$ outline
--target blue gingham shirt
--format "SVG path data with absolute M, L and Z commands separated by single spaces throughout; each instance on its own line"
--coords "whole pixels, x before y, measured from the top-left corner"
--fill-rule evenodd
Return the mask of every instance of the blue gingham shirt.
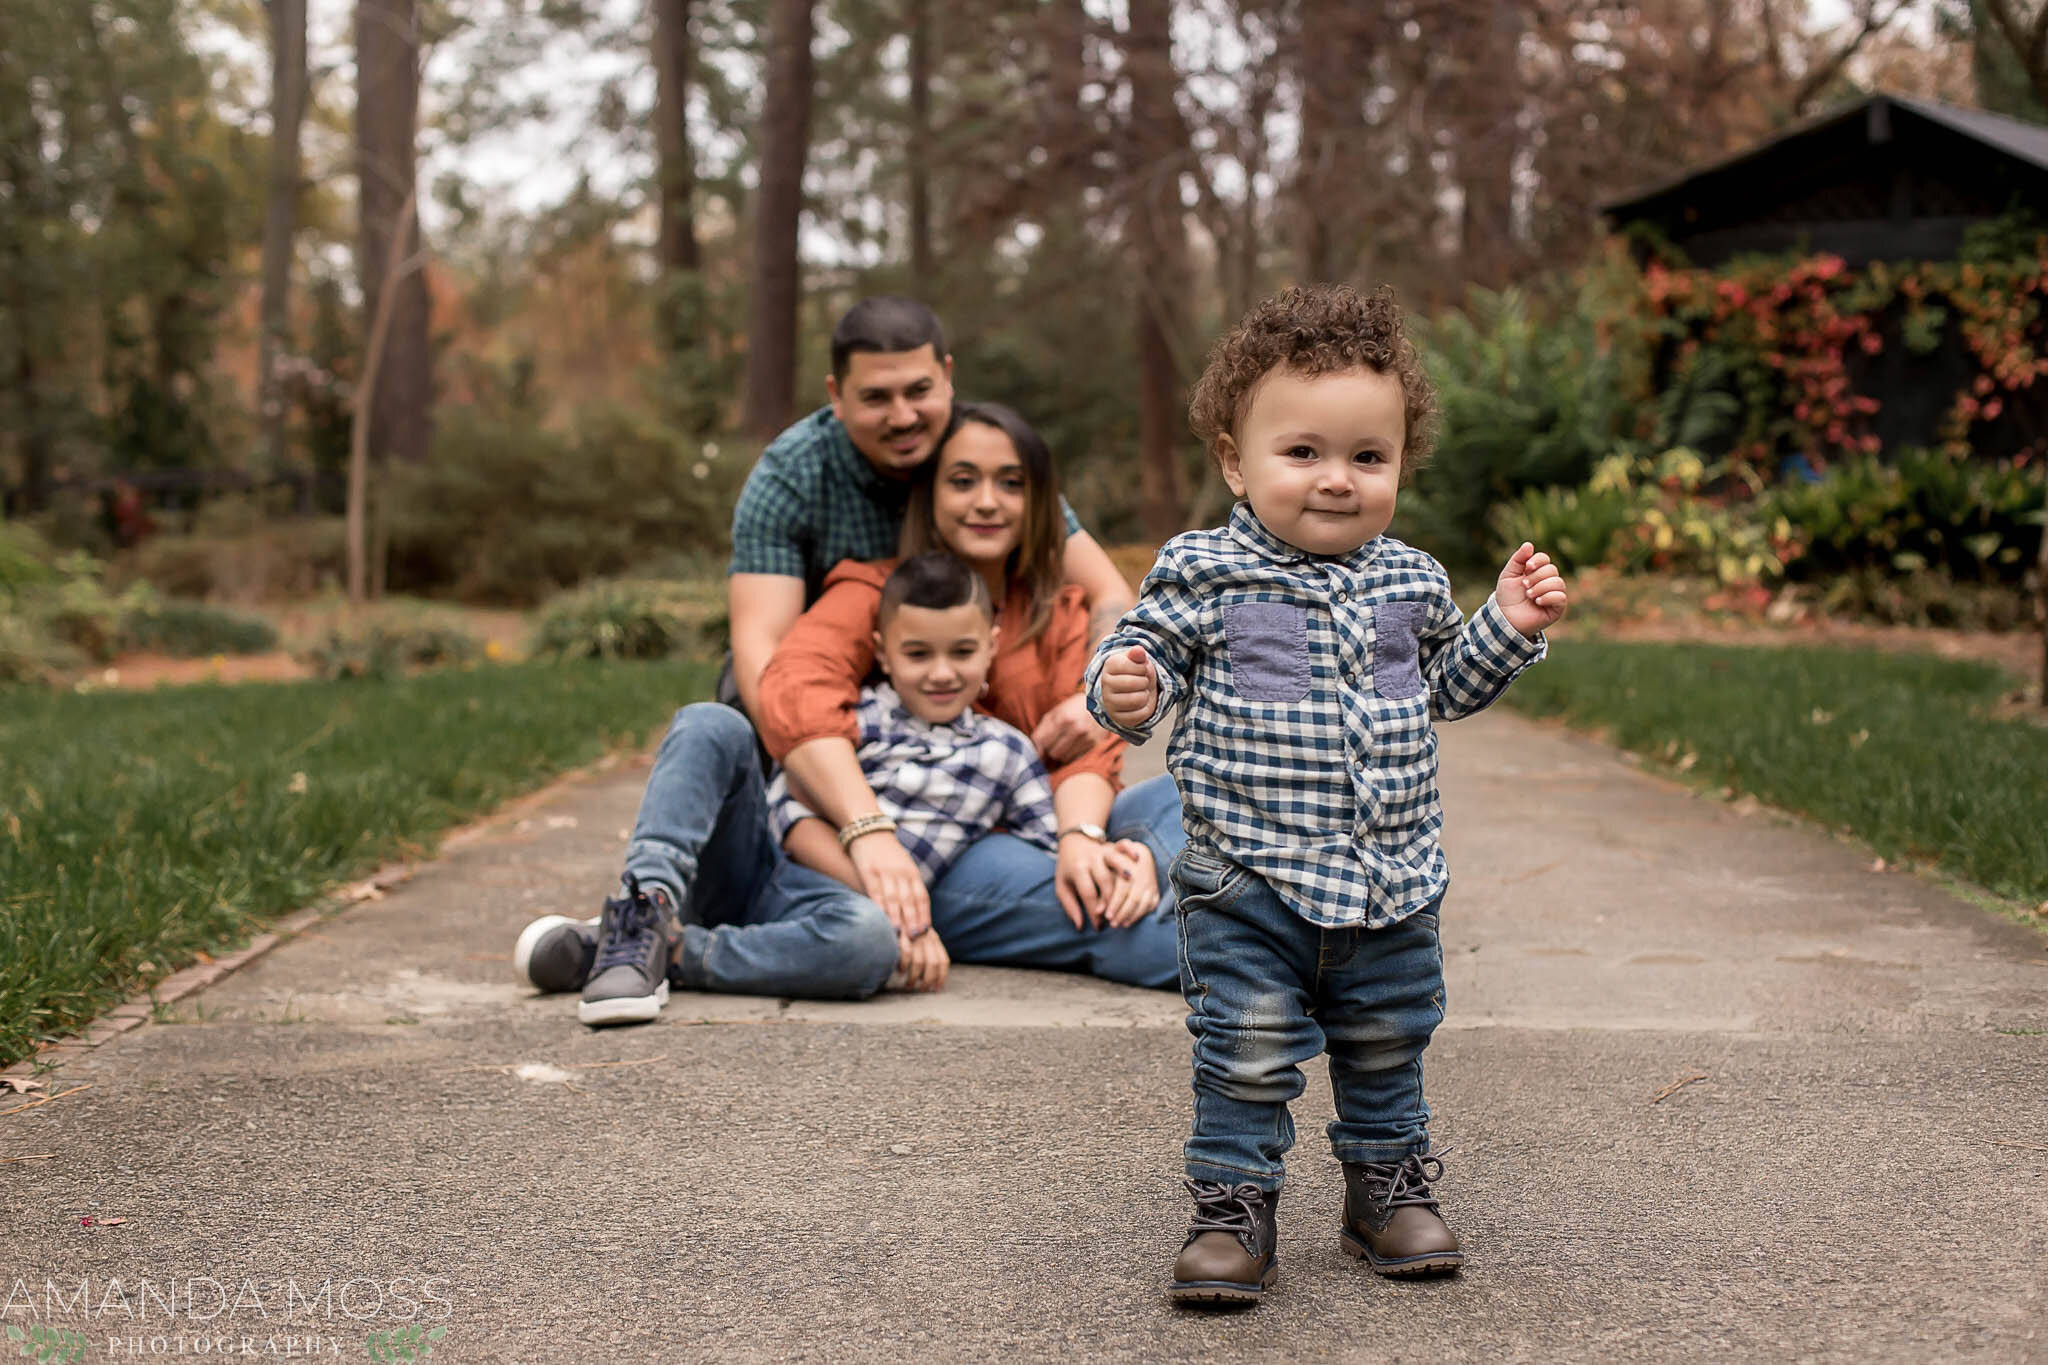
M 1547 649 L 1513 628 L 1493 599 L 1465 623 L 1441 566 L 1428 555 L 1383 535 L 1341 558 L 1310 555 L 1278 539 L 1240 502 L 1226 527 L 1183 534 L 1164 546 L 1132 609 L 1100 647 L 1084 679 L 1090 711 L 1108 729 L 1137 744 L 1178 707 L 1166 760 L 1180 790 L 1188 840 L 1258 874 L 1303 918 L 1325 927 L 1384 927 L 1429 906 L 1447 888 L 1433 718 L 1455 719 L 1481 711 Z M 1108 655 L 1140 644 L 1154 661 L 1161 697 L 1151 719 L 1130 728 L 1111 721 L 1102 707 L 1100 676 Z
M 969 709 L 949 724 L 936 724 L 913 717 L 889 683 L 878 683 L 863 689 L 856 713 L 859 735 L 857 756 L 881 810 L 897 822 L 896 836 L 920 867 L 927 885 L 935 883 L 972 841 L 999 828 L 1050 851 L 1057 850 L 1056 820 L 1048 774 L 1028 738 L 1004 721 Z M 771 827 L 779 844 L 796 821 L 815 814 L 790 794 L 786 777 L 779 771 L 768 788 Z
M 907 500 L 913 484 L 911 478 L 893 479 L 880 475 L 855 446 L 829 405 L 790 425 L 763 450 L 733 509 L 729 574 L 766 574 L 803 578 L 806 604 L 816 601 L 828 570 L 845 559 L 873 561 L 895 558 Z M 1063 498 L 1062 508 L 1069 537 L 1083 528 Z

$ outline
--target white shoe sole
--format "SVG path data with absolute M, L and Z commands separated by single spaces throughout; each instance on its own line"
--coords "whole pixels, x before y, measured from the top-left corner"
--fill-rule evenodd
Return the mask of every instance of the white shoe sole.
M 669 999 L 669 987 L 665 980 L 658 984 L 652 996 L 615 998 L 597 1001 L 581 1001 L 578 1006 L 578 1020 L 587 1026 L 597 1027 L 654 1020 Z
M 600 920 L 596 918 L 579 921 L 562 915 L 548 915 L 535 920 L 522 931 L 515 945 L 513 957 L 513 967 L 516 977 L 525 984 L 538 988 L 530 976 L 530 964 L 533 951 L 544 936 L 557 927 L 581 923 L 588 926 L 596 926 Z

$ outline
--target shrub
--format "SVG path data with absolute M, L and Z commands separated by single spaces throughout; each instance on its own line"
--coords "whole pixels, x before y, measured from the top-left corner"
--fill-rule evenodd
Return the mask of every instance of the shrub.
M 121 624 L 121 643 L 125 649 L 154 651 L 180 658 L 263 653 L 277 647 L 278 633 L 268 621 L 199 602 L 176 600 L 163 602 L 128 612 Z
M 123 625 L 132 614 L 148 611 L 156 606 L 157 596 L 148 584 L 132 584 L 118 592 L 110 590 L 101 579 L 102 564 L 81 552 L 74 552 L 57 561 L 58 581 L 30 591 L 18 599 L 24 614 L 52 639 L 75 650 L 92 662 L 106 662 L 120 652 L 124 644 Z
M 1598 266 L 1555 293 L 1533 296 L 1518 290 L 1468 292 L 1465 309 L 1416 328 L 1429 371 L 1440 392 L 1441 430 L 1435 457 L 1403 497 L 1397 533 L 1456 566 L 1471 566 L 1488 553 L 1487 513 L 1497 503 L 1519 499 L 1527 490 L 1582 485 L 1600 460 L 1651 432 L 1646 397 L 1649 391 L 1643 338 L 1606 320 L 1627 315 L 1611 296 L 1625 297 L 1633 287 L 1631 270 L 1623 259 Z
M 21 522 L 0 522 L 0 599 L 9 598 L 25 590 L 52 582 L 58 577 L 52 563 L 53 556 L 48 546 L 34 530 Z
M 422 466 L 396 471 L 388 494 L 391 511 L 390 587 L 396 591 L 452 591 L 464 599 L 524 605 L 591 578 L 624 573 L 652 556 L 675 551 L 716 553 L 726 546 L 733 501 L 751 463 L 743 450 L 690 439 L 644 415 L 609 406 L 585 410 L 567 433 L 547 430 L 523 415 L 460 408 L 443 416 L 432 460 Z
M 346 571 L 345 527 L 342 518 L 296 519 L 234 533 L 152 537 L 115 560 L 112 577 L 118 582 L 147 582 L 166 596 L 249 603 L 285 596 L 308 595 L 344 582 Z
M 1834 255 L 1741 258 L 1715 269 L 1672 268 L 1655 260 L 1643 272 L 1635 316 L 1655 327 L 1679 362 L 1711 353 L 1719 387 L 1739 401 L 1739 425 L 1725 445 L 1762 468 L 1794 454 L 1817 466 L 1917 440 L 1937 442 L 1958 456 L 1972 449 L 2040 453 L 2038 379 L 2048 375 L 2048 237 L 2025 238 L 2026 226 L 2014 221 L 2004 230 L 1978 235 L 1964 261 L 1871 264 L 1853 269 Z M 1906 371 L 1876 358 L 1900 347 L 1912 358 L 1912 395 L 1899 392 L 1897 377 Z M 1948 390 L 1945 406 L 1929 404 L 1937 384 Z M 2032 420 L 2010 420 L 2023 407 Z
M 436 622 L 394 623 L 380 623 L 356 632 L 333 631 L 301 655 L 304 661 L 323 679 L 389 679 L 444 665 L 473 663 L 483 654 L 474 637 L 457 628 Z
M 0 603 L 0 687 L 22 685 L 52 685 L 64 675 L 84 665 L 85 659 L 78 651 L 55 640 L 37 623 Z
M 1769 515 L 1785 518 L 1807 549 L 1793 568 L 1793 577 L 1816 581 L 1865 570 L 1912 573 L 1934 570 L 1955 583 L 1982 582 L 2017 587 L 2037 560 L 2044 516 L 2041 471 L 2025 464 L 1956 458 L 1938 451 L 1908 451 L 1889 464 L 1871 457 L 1837 463 L 1818 483 L 1781 485 L 1764 499 Z
M 677 654 L 706 652 L 721 645 L 728 628 L 721 595 L 711 588 L 650 581 L 620 581 L 595 584 L 556 597 L 544 610 L 535 630 L 530 652 L 536 657 L 554 659 L 661 659 Z
M 1725 584 L 1773 582 L 1783 576 L 1786 563 L 1800 552 L 1790 526 L 1759 511 L 1738 483 L 1733 494 L 1709 492 L 1730 478 L 1727 464 L 1708 464 L 1692 451 L 1678 447 L 1650 461 L 1620 454 L 1603 461 L 1584 489 L 1549 489 L 1497 507 L 1490 520 L 1500 556 L 1527 539 L 1577 570 L 1600 564 L 1628 572 L 1655 571 L 1711 577 Z
M 1526 540 L 1548 552 L 1567 571 L 1588 569 L 1605 564 L 1616 541 L 1636 520 L 1636 510 L 1627 494 L 1613 487 L 1527 489 L 1518 499 L 1496 506 L 1489 520 L 1503 555 Z
M 1905 573 L 1864 565 L 1814 586 L 1820 610 L 1827 615 L 1867 620 L 1882 624 L 1972 630 L 2008 631 L 2029 628 L 2033 622 L 2033 606 L 2024 592 L 1998 583 L 1960 581 L 1941 567 Z

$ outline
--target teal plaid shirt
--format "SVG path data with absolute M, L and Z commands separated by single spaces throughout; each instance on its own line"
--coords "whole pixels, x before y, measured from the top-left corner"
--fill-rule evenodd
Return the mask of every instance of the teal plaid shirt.
M 773 574 L 804 579 L 806 604 L 818 598 L 826 572 L 844 559 L 872 561 L 894 558 L 911 482 L 881 477 L 858 451 L 828 405 L 791 425 L 762 452 L 735 506 L 732 527 L 732 555 L 727 573 Z M 1062 506 L 1069 537 L 1083 529 L 1063 497 Z

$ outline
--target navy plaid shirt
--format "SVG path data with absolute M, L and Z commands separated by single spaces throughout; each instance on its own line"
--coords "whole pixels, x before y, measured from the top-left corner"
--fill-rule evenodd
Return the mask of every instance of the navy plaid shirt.
M 857 449 L 828 405 L 791 425 L 763 450 L 734 507 L 729 574 L 773 574 L 804 579 L 806 604 L 816 600 L 828 571 L 844 559 L 874 561 L 894 558 L 912 480 L 884 478 Z M 1063 497 L 1062 506 L 1069 537 L 1083 529 Z
M 1180 791 L 1188 839 L 1263 877 L 1295 912 L 1317 925 L 1384 927 L 1427 907 L 1447 886 L 1433 719 L 1456 719 L 1482 710 L 1547 649 L 1513 628 L 1492 599 L 1467 623 L 1453 600 L 1445 572 L 1432 557 L 1383 535 L 1342 558 L 1312 556 L 1278 539 L 1240 502 L 1225 528 L 1184 533 L 1164 546 L 1132 609 L 1101 644 L 1084 680 L 1090 711 L 1107 729 L 1141 744 L 1163 716 L 1180 707 L 1166 759 Z M 1154 662 L 1161 697 L 1152 717 L 1135 728 L 1114 724 L 1102 708 L 1100 674 L 1109 653 L 1142 645 Z
M 896 836 L 919 865 L 928 886 L 936 882 L 972 841 L 999 828 L 1050 851 L 1057 851 L 1056 820 L 1048 774 L 1027 737 L 1003 721 L 969 709 L 947 725 L 934 724 L 911 716 L 890 684 L 878 683 L 863 689 L 856 713 L 859 735 L 857 755 L 881 810 L 897 822 Z M 779 844 L 796 821 L 815 814 L 790 794 L 786 777 L 778 771 L 767 792 L 772 830 Z

